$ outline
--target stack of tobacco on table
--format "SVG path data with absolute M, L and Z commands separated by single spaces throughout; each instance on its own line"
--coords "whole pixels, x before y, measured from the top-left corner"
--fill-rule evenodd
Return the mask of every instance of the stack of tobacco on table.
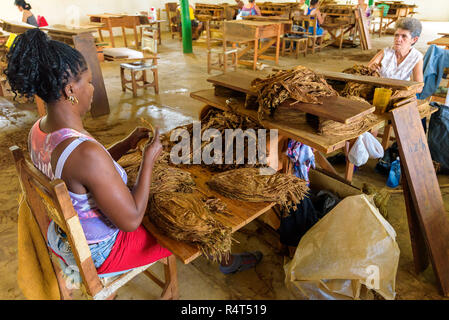
M 207 166 L 207 169 L 214 171 L 221 171 L 233 169 L 239 167 L 257 167 L 264 166 L 260 163 L 250 164 L 248 160 L 248 139 L 245 137 L 244 144 L 244 151 L 245 149 L 244 160 L 243 158 L 239 165 L 237 159 L 233 158 L 233 163 L 226 164 L 225 160 L 226 148 L 225 129 L 233 129 L 231 130 L 239 129 L 245 131 L 249 129 L 253 129 L 256 136 L 254 137 L 257 146 L 257 129 L 264 129 L 256 122 L 247 117 L 239 115 L 231 111 L 222 111 L 217 109 L 211 108 L 201 120 L 201 138 L 204 132 L 209 129 L 215 129 L 219 131 L 222 141 L 222 164 L 213 163 Z M 185 129 L 189 133 L 190 141 L 190 148 L 191 152 L 188 156 L 189 163 L 193 163 L 193 156 L 194 152 L 202 152 L 205 146 L 211 143 L 213 141 L 201 141 L 200 150 L 195 150 L 193 147 L 193 124 L 189 124 L 189 125 L 177 127 L 161 137 L 161 141 L 165 152 L 169 154 L 175 144 L 179 143 L 179 141 L 170 141 L 172 133 L 176 133 L 177 130 Z M 234 139 L 232 155 L 236 155 L 236 142 Z
M 199 193 L 160 192 L 152 195 L 150 203 L 149 210 L 147 210 L 148 216 L 152 223 L 168 236 L 176 240 L 185 241 L 197 244 L 206 257 L 214 261 L 219 261 L 230 254 L 232 238 L 231 237 L 231 228 L 225 226 L 213 217 L 214 216 L 205 201 Z
M 345 97 L 357 97 L 367 102 L 373 100 L 375 86 L 373 85 L 355 82 L 347 82 L 344 89 L 340 94 Z M 354 65 L 353 67 L 343 70 L 343 73 L 367 76 L 380 77 L 379 73 L 375 70 L 363 65 Z
M 362 99 L 368 102 L 368 103 L 372 103 L 374 96 L 374 92 L 377 87 L 373 85 L 354 82 L 348 82 L 342 92 L 340 92 L 341 96 L 348 97 L 357 97 Z M 380 74 L 375 70 L 363 65 L 354 65 L 353 67 L 343 70 L 343 73 L 359 75 L 365 76 L 380 77 Z M 401 100 L 415 96 L 417 92 L 413 90 L 399 90 L 394 90 L 390 98 L 390 106 L 391 106 Z
M 324 97 L 337 96 L 338 94 L 326 81 L 323 77 L 318 75 L 308 68 L 298 65 L 295 69 L 279 71 L 264 78 L 258 78 L 252 81 L 251 85 L 257 91 L 259 107 L 258 111 L 259 115 L 259 119 L 263 119 L 265 114 L 273 115 L 278 106 L 288 99 L 296 100 L 292 103 L 302 103 L 321 104 L 320 98 Z
M 271 175 L 261 175 L 259 169 L 255 168 L 240 168 L 216 174 L 206 183 L 209 187 L 224 196 L 234 199 L 250 202 L 275 202 L 288 211 L 292 208 L 296 210 L 296 206 L 307 194 L 309 189 L 307 185 L 307 182 L 293 175 L 280 173 L 275 173 Z
M 184 241 L 197 245 L 206 257 L 214 261 L 218 261 L 230 254 L 232 237 L 230 228 L 225 226 L 213 217 L 217 214 L 229 215 L 225 204 L 218 199 L 205 196 L 196 186 L 195 182 L 189 172 L 168 165 L 167 159 L 161 156 L 155 164 L 152 173 L 152 180 L 150 190 L 150 198 L 147 209 L 148 218 L 160 231 L 169 237 L 177 240 Z M 128 174 L 128 185 L 131 189 L 136 181 L 142 159 L 142 154 L 148 139 L 142 139 L 136 149 L 123 156 L 118 162 Z
M 359 135 L 366 131 L 373 122 L 377 120 L 377 115 L 369 114 L 354 120 L 346 124 L 331 120 L 319 118 L 311 115 L 307 115 L 307 122 L 316 128 L 319 134 L 326 136 L 350 136 Z M 368 84 L 353 82 L 348 82 L 340 93 L 341 96 L 360 102 L 369 104 L 368 100 L 372 100 L 375 87 Z M 378 72 L 362 65 L 355 65 L 352 67 L 344 70 L 343 73 L 371 76 L 379 76 Z

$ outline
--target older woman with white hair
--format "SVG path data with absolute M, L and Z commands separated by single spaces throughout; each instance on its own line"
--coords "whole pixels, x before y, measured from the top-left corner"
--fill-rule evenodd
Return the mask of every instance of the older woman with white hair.
M 384 49 L 377 53 L 369 63 L 368 66 L 379 71 L 381 77 L 403 80 L 412 80 L 418 82 L 423 82 L 423 54 L 413 47 L 413 46 L 418 40 L 422 30 L 422 26 L 420 21 L 414 18 L 403 18 L 396 23 L 396 29 L 394 35 L 394 43 L 393 47 Z M 419 92 L 423 89 L 421 88 Z

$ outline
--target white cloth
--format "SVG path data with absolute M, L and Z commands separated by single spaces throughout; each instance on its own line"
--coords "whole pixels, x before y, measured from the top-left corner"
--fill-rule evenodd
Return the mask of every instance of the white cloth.
M 384 55 L 381 64 L 380 76 L 386 78 L 401 80 L 410 80 L 411 75 L 413 70 L 415 66 L 423 56 L 416 48 L 412 47 L 409 53 L 399 66 L 397 64 L 397 59 L 395 54 L 395 50 L 391 48 L 384 48 Z

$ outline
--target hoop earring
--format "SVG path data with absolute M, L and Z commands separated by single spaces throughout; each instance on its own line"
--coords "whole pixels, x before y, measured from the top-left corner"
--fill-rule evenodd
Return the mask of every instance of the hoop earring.
M 75 96 L 70 96 L 66 99 L 71 102 L 72 105 L 78 104 L 79 101 L 78 100 Z

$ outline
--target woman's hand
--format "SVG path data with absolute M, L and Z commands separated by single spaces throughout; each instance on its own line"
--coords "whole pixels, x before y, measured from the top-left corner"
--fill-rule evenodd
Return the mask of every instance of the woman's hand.
M 381 68 L 381 67 L 380 63 L 374 63 L 369 66 L 370 69 L 375 71 L 380 72 Z
M 143 153 L 144 155 L 144 159 L 148 159 L 151 161 L 156 161 L 156 160 L 162 151 L 162 145 L 160 141 L 160 137 L 159 130 L 160 129 L 156 128 L 155 133 L 155 135 L 151 143 L 150 143 L 146 145 Z
M 130 149 L 134 149 L 136 148 L 138 143 L 141 139 L 148 138 L 149 129 L 144 127 L 137 127 L 126 139 L 129 145 L 129 151 Z

